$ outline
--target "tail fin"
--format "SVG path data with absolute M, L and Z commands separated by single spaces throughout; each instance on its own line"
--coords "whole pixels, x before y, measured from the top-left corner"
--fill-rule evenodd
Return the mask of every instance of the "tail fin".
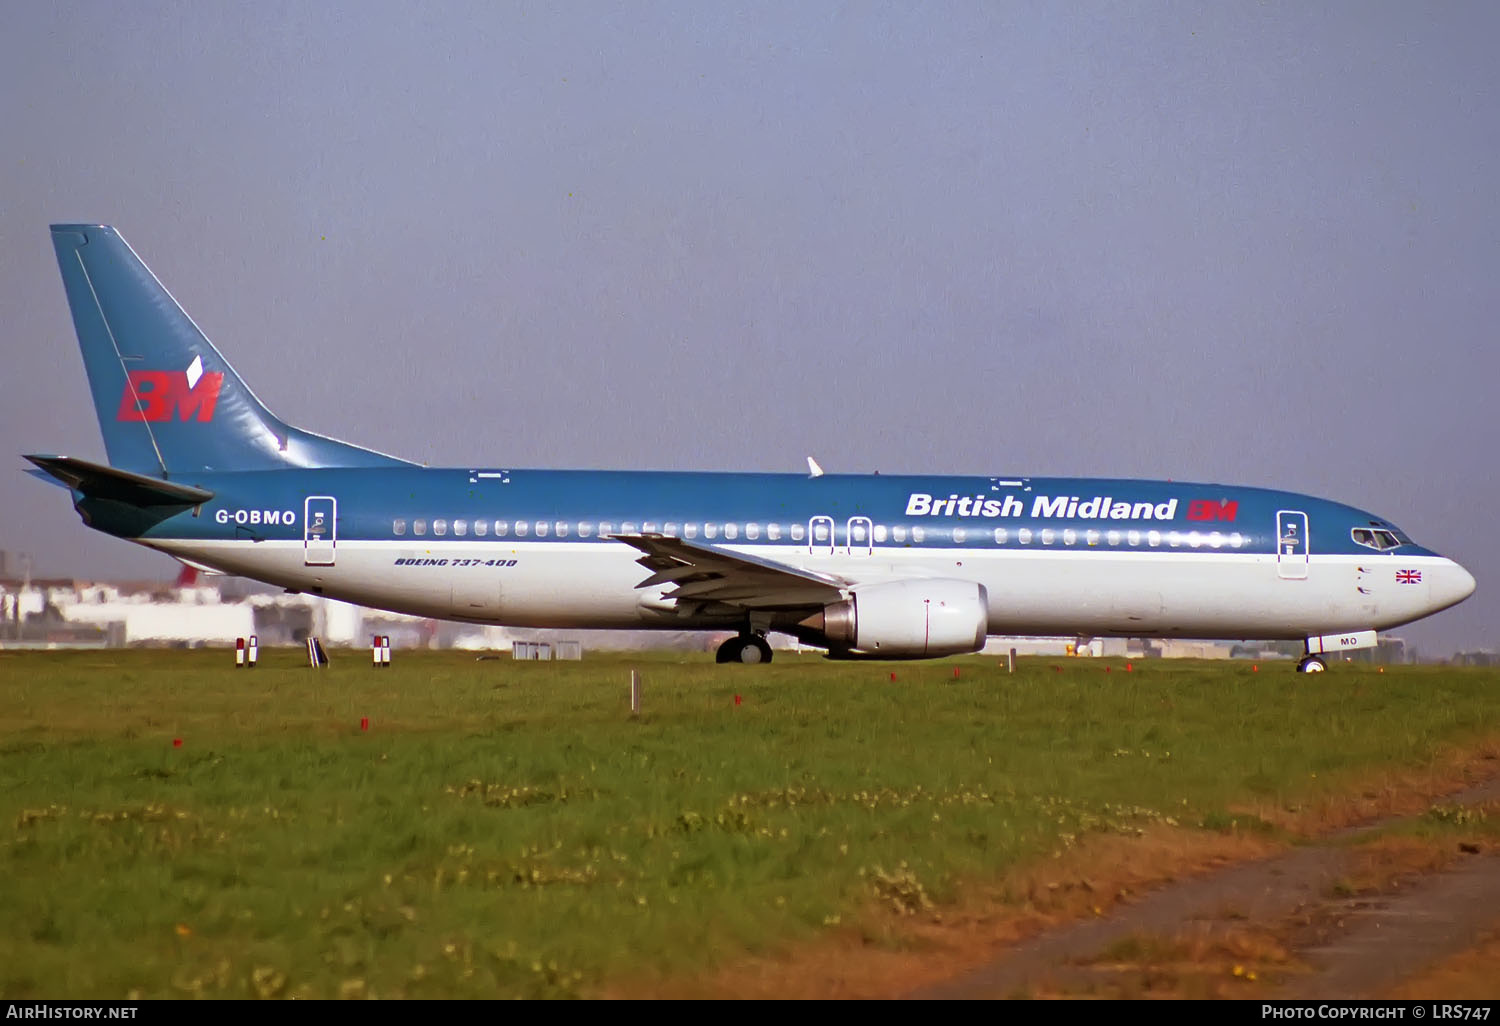
M 167 478 L 197 471 L 254 470 L 303 467 L 404 465 L 404 461 L 288 426 L 266 409 L 114 228 L 96 225 L 52 225 L 51 232 L 109 460 L 114 467 Z

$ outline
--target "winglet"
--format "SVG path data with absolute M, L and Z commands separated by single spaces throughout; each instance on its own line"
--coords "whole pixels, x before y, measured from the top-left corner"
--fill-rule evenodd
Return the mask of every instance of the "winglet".
M 809 455 L 806 459 L 809 469 L 809 475 L 812 477 L 818 477 L 823 476 L 824 472 L 822 468 L 813 457 Z

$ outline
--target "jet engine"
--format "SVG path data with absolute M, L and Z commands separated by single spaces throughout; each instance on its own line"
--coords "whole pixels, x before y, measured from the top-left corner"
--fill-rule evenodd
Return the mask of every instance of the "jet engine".
M 822 633 L 832 653 L 885 658 L 917 658 L 975 652 L 985 644 L 988 624 L 986 588 L 974 582 L 948 579 L 912 579 L 856 588 L 849 599 L 829 605 L 800 624 Z

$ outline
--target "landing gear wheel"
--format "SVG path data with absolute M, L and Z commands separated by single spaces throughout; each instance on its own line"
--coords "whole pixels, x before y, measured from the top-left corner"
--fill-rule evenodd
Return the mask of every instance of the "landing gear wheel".
M 1317 656 L 1309 655 L 1300 660 L 1297 666 L 1297 671 L 1301 673 L 1313 673 L 1322 672 L 1327 669 L 1326 663 L 1322 659 Z
M 772 650 L 764 638 L 758 635 L 750 636 L 741 635 L 726 641 L 716 650 L 716 663 L 762 664 L 771 662 Z
M 764 637 L 757 635 L 748 640 L 741 653 L 741 662 L 750 663 L 760 663 L 769 664 L 772 660 L 772 650 Z M 754 658 L 750 657 L 753 651 Z

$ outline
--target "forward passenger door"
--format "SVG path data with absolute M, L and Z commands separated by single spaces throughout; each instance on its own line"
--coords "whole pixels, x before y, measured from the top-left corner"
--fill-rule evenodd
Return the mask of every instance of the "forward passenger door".
M 1277 543 L 1277 571 L 1280 578 L 1289 580 L 1304 579 L 1308 578 L 1309 556 L 1309 530 L 1307 513 L 1299 511 L 1282 510 L 1276 513 Z

